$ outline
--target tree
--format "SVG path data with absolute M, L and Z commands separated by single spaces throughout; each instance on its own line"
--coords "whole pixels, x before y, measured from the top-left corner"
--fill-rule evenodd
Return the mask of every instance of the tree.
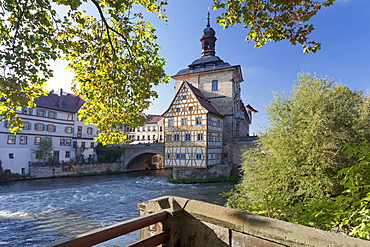
M 103 146 L 100 142 L 95 148 L 97 156 L 99 162 L 103 162 L 112 163 L 116 162 L 123 154 L 125 150 L 120 146 L 113 146 L 109 147 L 107 146 Z
M 0 89 L 0 113 L 2 120 L 9 120 L 10 132 L 15 133 L 21 131 L 23 124 L 16 111 L 21 109 L 34 107 L 34 99 L 47 93 L 43 87 L 48 79 L 54 75 L 49 66 L 49 61 L 59 58 L 67 60 L 70 68 L 75 74 L 73 91 L 78 95 L 83 96 L 86 102 L 79 112 L 82 120 L 87 124 L 95 124 L 101 132 L 96 140 L 104 144 L 121 142 L 124 136 L 117 127 L 126 125 L 134 128 L 143 124 L 146 120 L 137 113 L 143 112 L 157 95 L 152 86 L 169 81 L 163 69 L 165 62 L 158 54 L 160 48 L 156 43 L 155 29 L 144 18 L 143 14 L 133 6 L 140 4 L 147 11 L 157 13 L 159 18 L 166 20 L 164 12 L 168 1 L 144 0 L 108 0 L 90 0 L 97 11 L 97 16 L 89 15 L 83 10 L 83 4 L 88 0 L 55 0 L 51 1 L 41 0 L 5 0 L 0 2 L 0 38 L 1 42 L 0 55 L 0 66 L 1 70 Z M 256 41 L 256 46 L 261 46 L 269 40 L 276 41 L 287 39 L 293 44 L 304 43 L 304 52 L 317 51 L 320 47 L 319 43 L 308 41 L 307 36 L 314 28 L 311 24 L 305 24 L 322 6 L 326 7 L 332 4 L 334 0 L 319 1 L 315 0 L 276 0 L 266 1 L 214 0 L 214 9 L 227 9 L 218 20 L 225 28 L 242 22 L 249 31 L 247 38 Z M 62 15 L 56 11 L 61 7 L 66 7 L 67 13 Z
M 244 28 L 249 29 L 246 40 L 251 40 L 255 42 L 255 47 L 260 47 L 264 45 L 269 41 L 275 41 L 288 40 L 292 45 L 301 44 L 305 53 L 315 52 L 321 49 L 321 44 L 308 39 L 308 35 L 314 30 L 314 25 L 306 23 L 323 7 L 327 7 L 333 4 L 336 0 L 326 0 L 322 1 L 314 0 L 289 0 L 285 1 L 279 0 L 262 1 L 248 0 L 214 0 L 214 9 L 225 9 L 225 12 L 218 17 L 218 21 L 223 27 L 228 28 L 237 24 L 243 24 Z
M 370 116 L 369 112 L 370 98 L 359 92 L 354 92 L 344 86 L 339 85 L 327 78 L 318 78 L 306 73 L 300 73 L 296 84 L 293 88 L 290 96 L 280 93 L 274 93 L 274 99 L 267 108 L 267 113 L 270 124 L 264 134 L 260 135 L 258 148 L 244 153 L 243 178 L 234 190 L 229 193 L 228 205 L 243 210 L 276 218 L 327 229 L 340 221 L 335 222 L 327 214 L 319 211 L 331 210 L 329 205 L 335 205 L 332 199 L 342 195 L 348 186 L 347 182 L 342 181 L 347 170 L 359 163 L 356 155 L 348 156 L 343 147 L 349 142 L 359 143 L 362 139 L 370 141 Z M 315 220 L 314 216 L 321 214 L 327 216 L 324 220 Z M 320 202 L 326 202 L 326 207 L 317 207 Z
M 52 157 L 52 153 L 53 149 L 52 140 L 48 139 L 44 137 L 43 139 L 42 137 L 36 150 L 32 150 L 35 155 L 36 155 L 36 159 L 37 159 L 43 162 L 44 166 L 48 159 Z

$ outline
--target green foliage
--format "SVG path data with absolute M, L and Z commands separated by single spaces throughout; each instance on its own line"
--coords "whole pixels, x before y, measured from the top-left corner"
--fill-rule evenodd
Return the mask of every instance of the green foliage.
M 292 45 L 301 44 L 302 48 L 305 53 L 315 52 L 321 49 L 321 44 L 308 39 L 308 35 L 314 30 L 314 25 L 306 23 L 317 14 L 320 9 L 327 7 L 333 4 L 336 0 L 326 0 L 322 1 L 312 0 L 289 0 L 285 1 L 277 0 L 264 1 L 246 0 L 214 0 L 214 9 L 224 9 L 225 11 L 217 20 L 224 28 L 228 28 L 238 24 L 243 24 L 244 28 L 249 30 L 246 40 L 251 40 L 255 42 L 255 47 L 260 47 L 264 45 L 269 41 L 275 41 L 288 40 Z
M 43 162 L 44 165 L 46 161 L 52 157 L 53 148 L 52 141 L 51 139 L 48 139 L 44 137 L 43 139 L 42 137 L 36 150 L 32 150 L 38 160 Z
M 228 205 L 246 211 L 325 229 L 329 229 L 343 225 L 342 216 L 348 216 L 355 204 L 349 206 L 347 212 L 344 205 L 350 205 L 349 198 L 356 198 L 353 186 L 357 186 L 357 191 L 369 184 L 360 173 L 360 169 L 365 169 L 363 164 L 359 167 L 357 154 L 348 156 L 343 147 L 350 142 L 358 142 L 363 139 L 370 140 L 370 131 L 369 97 L 363 96 L 361 92 L 353 92 L 346 87 L 338 85 L 333 81 L 326 78 L 318 78 L 301 72 L 290 96 L 275 93 L 274 101 L 270 103 L 267 109 L 270 126 L 264 134 L 260 135 L 258 148 L 244 153 L 243 178 L 239 185 L 229 193 Z M 362 190 L 355 200 L 361 205 L 359 197 L 365 198 Z M 344 211 L 341 214 L 338 208 Z M 362 175 L 367 176 L 365 171 Z
M 113 146 L 111 147 L 107 146 L 103 146 L 103 145 L 99 143 L 95 148 L 98 160 L 98 162 L 107 163 L 113 163 L 115 162 L 123 155 L 124 151 L 125 151 L 123 147 L 119 146 Z
M 87 102 L 80 111 L 80 119 L 84 120 L 86 124 L 95 124 L 101 132 L 96 139 L 104 143 L 114 143 L 121 142 L 124 137 L 117 127 L 124 125 L 135 127 L 146 121 L 137 114 L 143 112 L 150 104 L 152 99 L 157 97 L 157 93 L 151 88 L 155 85 L 168 81 L 163 68 L 165 61 L 157 54 L 160 48 L 156 43 L 155 29 L 149 23 L 145 22 L 142 13 L 134 11 L 133 6 L 139 4 L 149 11 L 158 13 L 159 17 L 165 19 L 162 9 L 167 3 L 165 1 L 141 0 L 119 1 L 91 0 L 98 13 L 97 17 L 88 15 L 81 4 L 86 1 L 74 0 L 69 1 L 59 0 L 50 1 L 28 0 L 22 1 L 6 0 L 0 2 L 0 39 L 2 45 L 0 51 L 0 65 L 2 77 L 0 83 L 0 97 L 4 97 L 6 101 L 0 103 L 0 114 L 3 120 L 9 120 L 10 130 L 15 133 L 20 131 L 23 125 L 15 110 L 34 107 L 34 99 L 47 93 L 43 88 L 46 82 L 53 74 L 49 67 L 49 61 L 59 58 L 67 60 L 70 68 L 75 73 L 74 84 L 74 92 L 84 97 Z M 63 5 L 68 11 L 64 16 L 55 10 Z

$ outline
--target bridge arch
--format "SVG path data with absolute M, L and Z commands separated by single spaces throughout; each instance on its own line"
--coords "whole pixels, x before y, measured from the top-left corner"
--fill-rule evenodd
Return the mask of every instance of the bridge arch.
M 153 143 L 151 144 L 146 144 L 128 145 L 126 146 L 124 155 L 122 157 L 124 169 L 127 171 L 142 170 L 160 168 L 158 164 L 163 164 L 164 148 L 164 143 Z

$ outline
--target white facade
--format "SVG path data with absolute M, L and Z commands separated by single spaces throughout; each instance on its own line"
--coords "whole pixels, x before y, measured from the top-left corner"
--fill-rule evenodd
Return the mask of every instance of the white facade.
M 134 129 L 133 129 L 128 126 L 124 126 L 123 132 L 127 135 L 127 138 L 130 142 L 131 140 L 130 144 L 149 143 L 164 142 L 164 120 L 162 116 L 156 115 L 150 115 L 145 115 L 145 116 L 148 120 L 148 122 L 143 126 L 138 127 Z
M 9 132 L 6 121 L 0 122 L 0 158 L 3 169 L 10 169 L 12 173 L 29 174 L 29 163 L 38 161 L 33 151 L 38 149 L 38 144 L 41 138 L 51 138 L 53 146 L 53 160 L 59 162 L 66 162 L 73 161 L 76 155 L 77 146 L 79 151 L 84 151 L 80 154 L 86 159 L 93 158 L 95 143 L 93 139 L 97 134 L 96 127 L 91 125 L 85 125 L 80 121 L 77 120 L 77 111 L 79 107 L 72 109 L 68 106 L 78 102 L 83 105 L 83 100 L 73 95 L 64 94 L 62 96 L 51 93 L 40 100 L 35 100 L 37 108 L 28 109 L 24 109 L 18 113 L 24 124 L 23 130 L 15 135 Z M 53 103 L 53 99 L 56 100 L 62 98 L 64 102 L 60 104 L 63 107 L 58 107 Z M 66 102 L 70 100 L 75 102 Z

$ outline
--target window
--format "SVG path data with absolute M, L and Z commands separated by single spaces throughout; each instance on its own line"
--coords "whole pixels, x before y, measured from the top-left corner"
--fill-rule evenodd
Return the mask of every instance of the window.
M 16 136 L 14 135 L 8 135 L 7 144 L 15 144 L 16 142 Z
M 172 140 L 172 135 L 166 135 L 166 140 L 167 142 L 171 142 Z
M 77 148 L 77 141 L 74 141 L 73 144 L 73 148 Z
M 160 127 L 160 131 L 163 131 L 163 129 L 161 125 Z
M 193 109 L 192 105 L 191 107 L 188 108 L 190 112 L 191 111 L 193 110 Z
M 55 132 L 56 130 L 56 126 L 54 125 L 49 124 L 48 126 L 47 124 L 47 131 L 50 132 Z
M 68 133 L 73 133 L 73 127 L 65 127 L 65 132 Z
M 71 139 L 65 139 L 65 145 L 67 146 L 71 146 Z
M 196 125 L 201 125 L 202 123 L 202 119 L 200 118 L 196 118 Z
M 228 153 L 224 153 L 224 155 L 223 155 L 225 158 L 228 157 Z
M 187 119 L 181 119 L 181 125 L 183 126 L 187 125 Z
M 196 159 L 202 159 L 202 154 L 196 154 Z
M 27 130 L 31 129 L 31 124 L 28 122 L 23 122 L 24 126 L 23 127 L 24 130 Z
M 181 97 L 183 98 L 181 99 L 187 99 L 187 96 L 185 95 Z
M 20 136 L 20 139 L 19 144 L 24 145 L 28 144 L 27 143 L 27 136 Z
M 185 154 L 180 154 L 180 159 L 185 159 Z
M 39 131 L 43 131 L 45 127 L 45 125 L 41 123 L 36 123 L 35 126 L 35 130 Z
M 217 125 L 219 127 L 221 127 L 221 122 L 222 121 L 218 120 Z
M 145 127 L 142 127 L 142 131 L 145 131 Z
M 176 108 L 175 110 L 176 112 L 180 112 L 180 108 Z
M 175 134 L 174 137 L 174 141 L 179 141 L 179 134 Z
M 150 140 L 150 135 L 147 135 L 147 140 Z
M 41 137 L 35 137 L 34 145 L 35 143 L 35 145 L 39 145 L 40 141 L 41 141 Z
M 45 111 L 43 110 L 37 110 L 37 115 L 40 116 L 45 116 Z
M 60 139 L 60 146 L 65 146 L 66 145 L 65 142 L 66 139 Z
M 14 159 L 14 153 L 10 153 L 8 154 L 9 158 L 10 159 Z
M 56 113 L 54 111 L 50 111 L 49 113 L 49 117 L 52 118 L 56 118 Z
M 126 132 L 130 132 L 130 127 L 126 127 Z
M 45 137 L 45 140 L 48 142 L 52 142 L 52 138 L 50 137 Z
M 218 91 L 218 81 L 217 80 L 213 80 L 212 83 L 212 91 Z
M 197 140 L 200 141 L 204 140 L 203 139 L 203 134 L 198 134 L 197 136 Z
M 167 157 L 169 160 L 171 155 L 169 153 L 168 152 Z
M 221 136 L 222 135 L 218 134 L 217 139 L 217 141 L 221 141 Z
M 150 125 L 149 127 L 148 125 L 147 130 L 150 131 L 151 129 Z
M 86 146 L 85 142 L 81 142 L 81 148 L 85 148 L 85 144 Z
M 65 154 L 65 158 L 70 158 L 70 151 L 66 151 Z
M 172 120 L 168 120 L 168 127 L 170 127 L 174 126 L 174 120 L 170 119 Z
M 191 134 L 185 134 L 185 141 L 190 141 L 191 139 Z
M 87 129 L 87 133 L 88 135 L 92 135 L 93 133 L 93 128 L 92 127 L 88 127 Z
M 91 142 L 90 144 L 90 148 L 94 148 L 94 142 Z
M 21 174 L 23 175 L 27 174 L 25 172 L 25 168 L 21 168 Z
M 68 120 L 73 120 L 73 114 L 68 114 L 67 119 Z

